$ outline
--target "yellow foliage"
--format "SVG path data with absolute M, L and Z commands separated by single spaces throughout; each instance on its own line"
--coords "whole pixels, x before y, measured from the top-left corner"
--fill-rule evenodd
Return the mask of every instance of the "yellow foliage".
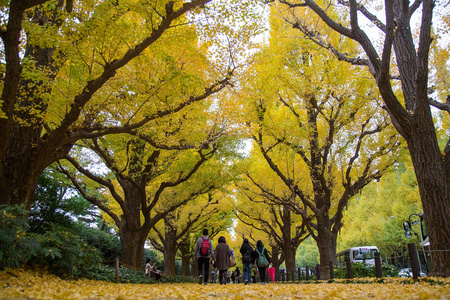
M 297 298 L 308 299 L 448 299 L 450 295 L 450 279 L 443 279 L 433 278 L 434 283 L 439 281 L 439 285 L 423 281 L 412 284 L 404 284 L 406 279 L 388 278 L 384 279 L 384 283 L 379 283 L 374 279 L 366 278 L 371 284 L 358 284 L 354 283 L 346 284 L 340 280 L 330 284 L 325 282 L 310 284 L 269 284 L 265 285 L 255 284 L 248 285 L 240 284 L 231 284 L 225 285 L 211 284 L 205 286 L 191 283 L 181 284 L 120 284 L 88 280 L 78 280 L 66 281 L 52 275 L 39 273 L 34 271 L 16 270 L 4 270 L 0 272 L 1 292 L 0 299 L 163 299 L 293 299 Z

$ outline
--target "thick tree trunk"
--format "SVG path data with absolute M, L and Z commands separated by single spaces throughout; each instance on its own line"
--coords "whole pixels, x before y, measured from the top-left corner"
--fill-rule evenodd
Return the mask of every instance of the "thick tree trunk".
M 191 263 L 192 276 L 193 278 L 197 278 L 198 276 L 198 260 L 196 259 L 197 260 L 192 260 Z
M 295 248 L 291 246 L 284 248 L 285 252 L 284 251 L 285 258 L 285 262 L 286 268 L 288 275 L 288 280 L 290 281 L 294 281 L 295 277 L 295 272 L 296 268 L 295 263 L 295 253 L 296 249 L 293 249 Z
M 71 145 L 54 145 L 59 151 L 51 151 L 53 142 L 49 141 L 44 144 L 39 143 L 33 136 L 38 137 L 40 130 L 35 130 L 28 128 L 22 128 L 14 130 L 13 138 L 14 142 L 8 148 L 1 162 L 0 185 L 0 204 L 13 205 L 24 204 L 25 209 L 30 209 L 34 197 L 34 193 L 40 176 L 46 167 L 57 160 L 64 157 L 71 149 Z M 18 140 L 17 136 L 22 136 Z
M 191 255 L 187 254 L 188 255 L 182 255 L 182 271 L 182 276 L 190 276 L 190 267 Z
M 146 237 L 142 238 L 142 233 L 138 230 L 129 229 L 129 227 L 124 227 L 119 230 L 121 245 L 121 262 L 125 264 L 126 266 L 138 269 L 143 269 L 143 253 L 145 241 Z
M 172 221 L 169 217 L 169 220 L 164 220 L 166 221 L 164 243 L 164 271 L 167 276 L 172 276 L 176 275 L 175 268 L 175 262 L 177 249 L 176 228 L 171 226 L 173 224 L 167 224 L 167 221 Z
M 3 167 L 4 171 L 0 175 L 0 204 L 13 205 L 19 205 L 24 204 L 24 209 L 30 209 L 39 178 L 39 177 L 43 170 L 37 170 L 26 165 L 20 162 L 20 166 L 16 165 L 14 166 L 13 171 Z
M 450 276 L 450 222 L 449 218 L 450 212 L 450 170 L 446 169 L 444 154 L 440 151 L 436 134 L 436 130 L 432 116 L 428 99 L 427 86 L 429 71 L 429 52 L 432 41 L 431 33 L 433 10 L 436 1 L 423 1 L 420 40 L 419 46 L 415 47 L 409 21 L 408 14 L 403 14 L 400 8 L 403 3 L 399 1 L 394 1 L 396 29 L 394 35 L 394 48 L 396 53 L 397 65 L 399 69 L 406 111 L 399 109 L 398 101 L 393 94 L 387 76 L 377 79 L 378 86 L 385 102 L 390 110 L 393 122 L 400 134 L 406 139 L 413 164 L 419 188 L 424 216 L 428 231 L 432 253 L 433 265 L 432 275 L 439 276 Z
M 412 134 L 408 141 L 408 146 L 414 167 L 418 183 L 422 204 L 426 226 L 428 231 L 431 248 L 433 265 L 432 275 L 437 276 L 450 276 L 450 217 L 450 174 L 446 174 L 445 163 L 442 158 L 436 140 L 431 138 L 434 134 L 434 129 L 432 133 L 419 132 Z M 418 127 L 418 132 L 420 128 L 424 131 L 424 127 Z
M 279 281 L 280 279 L 279 272 L 281 261 L 280 263 L 279 256 L 279 248 L 277 245 L 276 247 L 272 246 L 272 252 L 271 250 L 272 256 L 272 264 L 275 269 L 275 281 Z
M 185 276 L 190 276 L 190 266 L 192 255 L 192 254 L 190 251 L 190 246 L 188 242 L 186 243 L 183 242 L 179 244 L 179 248 L 181 253 L 182 267 L 181 266 L 182 275 Z
M 332 236 L 329 224 L 330 222 L 326 216 L 316 216 L 318 221 L 317 222 L 317 240 L 316 240 L 319 252 L 320 266 L 320 271 L 321 279 L 326 280 L 330 278 L 329 269 L 329 261 L 335 262 L 335 250 L 333 251 L 333 247 Z

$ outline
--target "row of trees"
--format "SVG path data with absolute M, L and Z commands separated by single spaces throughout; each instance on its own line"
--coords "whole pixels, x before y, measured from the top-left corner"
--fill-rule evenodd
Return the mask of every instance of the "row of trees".
M 122 245 L 122 259 L 128 266 L 141 267 L 145 240 L 149 238 L 154 247 L 164 252 L 166 272 L 174 272 L 175 252 L 180 251 L 185 272 L 199 226 L 214 227 L 214 234 L 230 226 L 228 210 L 232 207 L 240 222 L 270 235 L 274 263 L 284 261 L 293 275 L 296 248 L 310 235 L 318 245 L 322 274 L 329 274 L 325 268 L 335 259 L 338 235 L 343 225 L 343 212 L 353 197 L 398 162 L 402 141 L 393 129 L 397 129 L 406 141 L 416 173 L 435 260 L 435 275 L 448 275 L 450 239 L 447 232 L 449 205 L 447 147 L 440 154 L 440 127 L 433 122 L 430 105 L 448 111 L 447 104 L 428 97 L 428 65 L 433 1 L 417 1 L 410 6 L 398 0 L 385 3 L 386 25 L 355 1 L 338 1 L 339 6 L 322 9 L 320 4 L 310 0 L 303 2 L 271 1 L 269 43 L 253 56 L 253 64 L 241 70 L 241 62 L 252 38 L 259 32 L 256 1 L 161 1 L 149 4 L 130 1 L 81 2 L 36 0 L 32 1 L 12 1 L 3 8 L 2 38 L 4 49 L 4 69 L 0 125 L 0 192 L 2 204 L 31 206 L 38 179 L 44 169 L 56 162 L 58 170 L 66 175 L 84 198 L 101 210 L 118 231 Z M 358 24 L 359 11 L 386 35 L 381 56 Z M 419 6 L 422 12 L 418 52 L 415 51 L 410 19 Z M 237 165 L 241 137 L 251 137 L 254 146 L 248 159 Z M 396 51 L 397 64 L 391 68 L 391 47 Z M 360 52 L 359 43 L 368 59 L 355 58 Z M 446 116 L 440 114 L 437 124 L 445 124 Z M 368 65 L 372 79 L 359 65 Z M 331 59 L 329 50 L 340 60 Z M 244 228 L 242 234 L 252 232 Z

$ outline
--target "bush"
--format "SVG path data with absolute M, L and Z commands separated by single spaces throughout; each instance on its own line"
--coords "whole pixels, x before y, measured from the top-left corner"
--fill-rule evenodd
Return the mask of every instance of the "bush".
M 83 225 L 84 224 L 77 224 L 77 232 L 82 240 L 83 240 L 89 245 L 99 250 L 104 261 L 104 262 L 108 263 L 113 262 L 115 258 L 120 258 L 121 254 L 121 244 L 119 238 L 115 235 L 105 231 Z
M 10 206 L 2 205 L 0 208 L 0 269 L 7 267 L 15 268 L 25 263 L 34 255 L 39 252 L 40 246 L 35 240 L 26 234 L 27 227 L 28 228 L 26 216 L 28 212 L 21 206 Z
M 19 267 L 27 263 L 44 266 L 47 270 L 60 276 L 81 277 L 87 276 L 99 267 L 103 257 L 107 255 L 117 257 L 120 252 L 120 243 L 116 237 L 108 233 L 99 231 L 92 228 L 87 229 L 80 224 L 75 226 L 75 229 L 83 232 L 81 237 L 63 226 L 53 225 L 49 224 L 45 233 L 27 233 L 28 226 L 27 217 L 28 211 L 24 210 L 21 206 L 0 206 L 0 268 L 10 267 L 13 268 Z M 106 255 L 91 245 L 101 247 L 104 252 L 105 250 Z
M 372 277 L 376 277 L 375 266 L 357 262 L 351 264 L 352 268 L 353 277 L 356 278 Z M 393 266 L 389 264 L 382 263 L 382 277 L 392 277 L 397 276 L 398 270 Z M 336 278 L 345 279 L 347 275 L 346 267 L 340 268 L 334 270 L 334 277 Z
M 47 231 L 45 234 L 35 236 L 36 240 L 41 244 L 41 251 L 33 258 L 33 262 L 42 265 L 47 266 L 48 270 L 60 276 L 67 275 L 74 277 L 80 277 L 88 275 L 93 270 L 101 263 L 101 252 L 95 248 L 88 246 L 88 244 L 79 237 L 62 227 L 54 226 L 51 231 Z

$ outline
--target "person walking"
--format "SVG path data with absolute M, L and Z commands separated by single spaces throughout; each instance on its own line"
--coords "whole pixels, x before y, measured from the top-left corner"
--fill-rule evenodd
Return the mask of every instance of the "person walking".
M 215 265 L 216 267 L 219 271 L 219 276 L 218 280 L 220 284 L 226 284 L 227 280 L 227 273 L 229 265 L 230 258 L 232 254 L 229 247 L 226 243 L 226 241 L 225 237 L 221 236 L 218 240 L 218 244 L 215 249 L 214 251 L 213 258 L 215 261 Z
M 258 267 L 258 268 L 261 284 L 265 285 L 265 275 L 266 269 L 271 262 L 271 260 L 266 249 L 265 248 L 261 240 L 258 240 L 256 246 L 255 250 L 252 252 L 252 256 L 253 260 L 255 260 Z
M 243 267 L 244 283 L 245 284 L 247 284 L 251 282 L 252 275 L 251 272 L 253 262 L 252 255 L 253 249 L 249 242 L 248 238 L 244 238 L 243 243 L 240 249 L 240 252 L 242 256 Z
M 209 271 L 209 265 L 213 247 L 211 241 L 208 237 L 208 229 L 204 228 L 203 231 L 203 236 L 198 239 L 196 245 L 195 251 L 194 258 L 198 260 L 198 268 L 199 284 L 202 284 L 203 278 L 203 273 L 205 278 L 204 283 L 206 285 L 208 281 Z M 204 273 L 202 272 L 204 268 Z
M 240 281 L 240 274 L 241 276 L 240 270 L 238 266 L 236 266 L 236 268 L 234 272 L 235 272 L 235 280 L 233 280 L 234 283 L 238 283 L 239 285 Z
M 254 264 L 252 267 L 251 273 L 252 283 L 256 283 L 256 271 L 257 273 L 256 268 L 256 267 Z

